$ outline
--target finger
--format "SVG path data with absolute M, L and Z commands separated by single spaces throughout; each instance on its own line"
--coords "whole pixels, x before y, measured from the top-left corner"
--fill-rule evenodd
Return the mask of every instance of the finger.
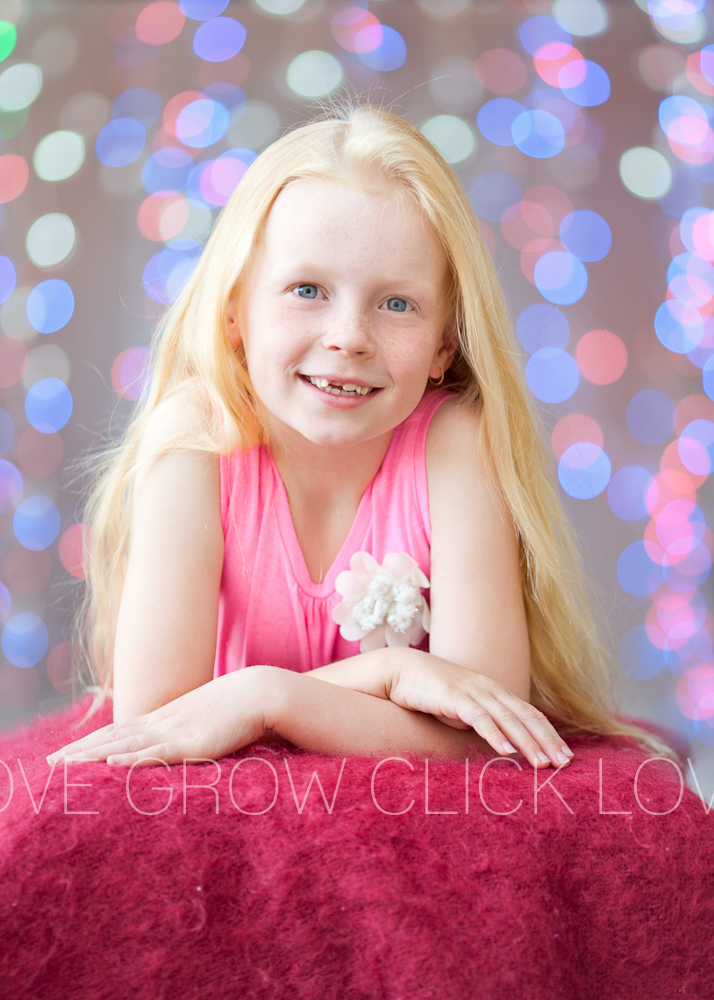
M 142 721 L 142 717 L 137 717 L 125 721 L 120 728 L 111 723 L 78 740 L 72 742 L 63 746 L 46 757 L 49 763 L 59 762 L 65 757 L 72 754 L 81 753 L 87 750 L 92 750 L 108 742 L 136 732 Z
M 179 747 L 163 744 L 148 747 L 140 751 L 129 753 L 115 753 L 108 756 L 106 761 L 109 766 L 132 767 L 159 766 L 163 763 L 168 764 L 181 763 L 183 759 L 182 752 Z
M 485 706 L 488 710 L 496 727 L 521 750 L 534 766 L 549 766 L 552 762 L 557 768 L 570 763 L 572 753 L 547 718 L 539 709 L 504 691 L 502 697 L 493 696 L 484 698 Z
M 133 752 L 143 749 L 153 741 L 153 737 L 145 731 L 117 730 L 110 728 L 108 732 L 100 730 L 93 734 L 84 741 L 79 741 L 71 750 L 69 746 L 65 751 L 54 754 L 47 758 L 49 763 L 55 763 L 63 760 L 69 763 L 89 759 L 104 760 L 113 752 Z

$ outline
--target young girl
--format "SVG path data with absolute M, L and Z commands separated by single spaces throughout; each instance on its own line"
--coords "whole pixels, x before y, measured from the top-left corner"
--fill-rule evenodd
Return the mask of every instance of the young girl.
M 633 736 L 660 754 L 672 751 L 649 733 L 616 717 L 616 668 L 599 645 L 570 539 L 519 367 L 502 299 L 472 211 L 455 175 L 425 138 L 400 117 L 369 105 L 348 108 L 287 134 L 258 157 L 225 207 L 195 271 L 156 332 L 153 380 L 119 449 L 110 457 L 86 512 L 92 534 L 83 622 L 98 697 L 84 720 L 111 695 L 114 723 L 56 751 L 50 763 L 70 754 L 123 766 L 217 759 L 274 733 L 295 745 L 337 754 L 382 754 L 403 750 L 460 757 L 470 744 L 504 755 L 521 752 L 533 767 L 563 766 L 574 756 L 561 736 L 580 730 Z

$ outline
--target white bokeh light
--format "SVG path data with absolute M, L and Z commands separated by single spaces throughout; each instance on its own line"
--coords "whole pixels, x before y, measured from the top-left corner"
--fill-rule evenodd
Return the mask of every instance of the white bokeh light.
M 26 249 L 29 257 L 38 267 L 51 267 L 63 261 L 71 252 L 75 244 L 76 235 L 74 225 L 70 217 L 61 213 L 51 213 L 38 218 L 29 229 L 26 240 Z
M 46 135 L 38 144 L 33 155 L 33 163 L 36 173 L 41 179 L 49 181 L 59 181 L 70 177 L 78 171 L 84 161 L 85 155 L 85 144 L 82 136 L 73 131 L 61 130 Z
M 308 98 L 315 98 L 325 96 L 332 92 L 341 82 L 343 75 L 342 67 L 339 61 L 330 53 L 320 50 L 310 50 L 300 54 L 292 60 L 288 68 L 286 76 L 287 83 L 291 90 L 300 96 Z

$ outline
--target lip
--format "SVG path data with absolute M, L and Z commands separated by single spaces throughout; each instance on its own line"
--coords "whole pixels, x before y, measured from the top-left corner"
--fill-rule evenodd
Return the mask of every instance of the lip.
M 317 378 L 326 379 L 331 383 L 336 383 L 340 385 L 351 384 L 374 389 L 381 388 L 373 385 L 361 379 L 341 375 L 329 374 L 321 374 L 311 372 L 307 373 L 297 373 L 304 379 Z

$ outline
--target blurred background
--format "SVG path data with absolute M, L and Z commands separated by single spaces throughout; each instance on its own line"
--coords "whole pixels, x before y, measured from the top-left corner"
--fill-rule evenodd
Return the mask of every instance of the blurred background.
M 0 625 L 0 727 L 7 728 L 69 704 L 70 620 L 81 582 L 82 500 L 78 461 L 120 436 L 150 368 L 149 340 L 154 323 L 190 273 L 219 212 L 257 153 L 289 128 L 311 117 L 316 101 L 348 91 L 385 103 L 420 127 L 457 171 L 478 217 L 507 297 L 527 381 L 543 418 L 564 500 L 581 540 L 588 579 L 598 589 L 626 684 L 625 712 L 663 724 L 692 763 L 686 779 L 709 797 L 714 789 L 714 618 L 711 612 L 712 513 L 710 476 L 714 454 L 714 11 L 704 0 L 197 0 L 116 3 L 111 0 L 0 0 Z

